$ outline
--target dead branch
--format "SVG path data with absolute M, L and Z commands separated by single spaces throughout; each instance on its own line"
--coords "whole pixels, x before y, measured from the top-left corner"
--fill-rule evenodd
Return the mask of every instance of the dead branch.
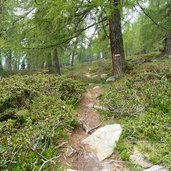
M 89 134 L 93 131 L 98 128 L 102 125 L 103 121 L 101 123 L 94 127 L 89 130 L 88 133 Z
M 43 160 L 43 163 L 39 169 L 39 171 L 41 171 L 43 169 L 44 165 L 48 163 L 49 162 L 51 162 L 55 159 L 59 158 L 61 156 L 54 156 L 56 157 L 52 157 L 52 158 L 47 160 Z

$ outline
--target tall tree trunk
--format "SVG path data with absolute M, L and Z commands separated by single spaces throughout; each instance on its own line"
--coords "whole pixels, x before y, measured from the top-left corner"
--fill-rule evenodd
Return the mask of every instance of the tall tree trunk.
M 25 59 L 22 59 L 21 65 L 21 69 L 23 69 L 24 70 L 26 66 L 25 61 Z
M 167 32 L 164 40 L 164 47 L 162 55 L 164 56 L 168 56 L 171 55 L 171 32 L 168 33 Z
M 74 48 L 70 57 L 70 66 L 73 66 L 74 64 L 75 57 L 77 45 L 78 43 L 78 37 L 74 43 Z
M 7 62 L 6 60 L 7 64 L 7 67 L 8 71 L 12 71 L 12 51 L 10 49 L 7 55 Z
M 120 16 L 121 9 L 120 4 L 120 0 L 112 0 L 112 13 L 111 17 L 109 21 L 110 36 L 111 50 L 112 56 L 113 74 L 114 75 L 117 77 L 118 77 L 122 74 L 123 70 L 124 62 L 124 53 L 123 42 L 121 26 L 121 14 Z
M 57 75 L 61 75 L 60 68 L 58 55 L 58 51 L 56 47 L 54 49 L 54 56 L 53 61 L 54 69 L 54 73 Z
M 74 64 L 75 52 L 75 51 L 74 49 L 70 56 L 70 66 L 73 66 Z
M 46 68 L 45 67 L 45 61 L 42 61 L 41 68 L 42 69 Z
M 171 30 L 170 30 L 166 33 L 164 41 L 164 48 L 162 52 L 163 57 L 164 56 L 168 56 L 171 55 Z M 168 18 L 171 23 L 171 6 L 169 6 L 170 9 L 168 11 Z
M 53 72 L 53 68 L 52 59 L 52 54 L 50 52 L 47 57 L 47 68 L 49 72 Z

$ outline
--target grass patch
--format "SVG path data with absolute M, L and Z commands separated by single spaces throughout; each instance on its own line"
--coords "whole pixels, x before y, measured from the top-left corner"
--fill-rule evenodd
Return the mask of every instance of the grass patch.
M 120 139 L 116 148 L 116 152 L 121 156 L 122 160 L 129 161 L 129 156 L 133 151 L 133 147 L 135 144 L 138 148 L 152 163 L 162 165 L 171 170 L 171 151 L 170 153 L 171 145 L 171 83 L 170 62 L 167 58 L 166 60 L 162 60 L 156 61 L 152 63 L 144 63 L 138 66 L 131 70 L 131 72 L 115 82 L 110 84 L 105 87 L 106 92 L 101 98 L 101 104 L 109 108 L 111 112 L 106 117 L 114 118 L 113 123 L 119 123 L 123 126 L 124 132 L 123 130 L 122 138 Z

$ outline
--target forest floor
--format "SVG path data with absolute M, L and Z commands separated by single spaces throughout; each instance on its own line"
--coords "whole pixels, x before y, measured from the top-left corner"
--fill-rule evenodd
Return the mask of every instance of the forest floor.
M 95 61 L 89 64 L 83 64 L 72 67 L 63 67 L 62 72 L 63 76 L 57 77 L 44 71 L 32 74 L 22 70 L 21 74 L 17 74 L 0 77 L 0 113 L 0 138 L 1 146 L 0 152 L 2 157 L 0 160 L 0 170 L 11 170 L 15 171 L 24 170 L 45 170 L 72 171 L 66 169 L 71 169 L 89 171 L 122 171 L 126 170 L 135 171 L 141 171 L 149 167 L 144 167 L 132 160 L 132 157 L 136 156 L 135 150 L 142 154 L 144 158 L 152 164 L 171 169 L 171 155 L 170 151 L 171 147 L 171 97 L 171 61 L 167 58 L 152 58 L 148 55 L 147 57 L 139 57 L 128 59 L 126 65 L 125 72 L 121 77 L 110 82 L 105 81 L 111 76 L 111 61 L 107 60 Z M 113 125 L 117 124 L 122 126 L 122 133 L 120 138 L 116 145 L 112 155 L 101 163 L 95 155 L 96 152 L 86 145 L 83 145 L 82 141 L 107 125 Z
M 119 79 L 117 79 L 113 82 L 107 83 L 105 78 L 102 77 L 105 76 L 110 77 L 110 65 L 109 61 L 94 62 L 88 65 L 81 65 L 71 69 L 69 68 L 65 68 L 64 72 L 66 76 L 80 80 L 91 86 L 83 95 L 77 110 L 81 126 L 77 127 L 72 134 L 66 150 L 70 148 L 75 150 L 73 154 L 68 157 L 64 157 L 65 166 L 68 168 L 87 171 L 95 170 L 103 170 L 95 168 L 103 168 L 105 162 L 99 163 L 94 157 L 94 159 L 87 157 L 92 150 L 82 145 L 82 141 L 89 135 L 85 132 L 93 133 L 93 131 L 86 131 L 96 127 L 101 127 L 110 124 L 119 124 L 122 126 L 123 130 L 122 134 L 114 150 L 113 154 L 107 162 L 114 160 L 112 171 L 122 171 L 126 170 L 137 171 L 141 171 L 146 168 L 136 163 L 132 162 L 131 156 L 135 155 L 135 149 L 138 149 L 138 153 L 142 155 L 143 161 L 147 161 L 153 165 L 164 166 L 167 168 L 171 168 L 170 161 L 170 125 L 169 127 L 170 119 L 170 102 L 170 78 L 171 80 L 170 71 L 170 59 L 155 58 L 151 58 L 148 56 L 147 58 L 143 57 L 128 60 L 125 74 Z M 93 104 L 109 109 L 108 111 L 91 108 Z M 99 87 L 95 85 L 101 85 Z
M 64 150 L 64 154 L 62 158 L 62 163 L 68 167 L 66 168 L 70 167 L 75 170 L 84 171 L 116 171 L 126 171 L 129 169 L 126 169 L 122 162 L 117 159 L 116 156 L 100 162 L 95 154 L 95 151 L 89 147 L 89 146 L 82 143 L 83 140 L 91 134 L 97 129 L 104 124 L 101 120 L 97 110 L 90 106 L 97 105 L 98 105 L 98 96 L 102 94 L 103 92 L 102 88 L 98 86 L 95 86 L 95 87 L 87 89 L 87 91 L 83 94 L 79 105 L 77 110 L 79 119 L 81 125 L 76 128 L 72 133 L 69 142 Z

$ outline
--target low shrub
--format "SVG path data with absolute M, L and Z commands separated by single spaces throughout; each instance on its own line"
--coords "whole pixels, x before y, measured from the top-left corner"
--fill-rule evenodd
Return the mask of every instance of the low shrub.
M 162 165 L 171 170 L 171 155 L 170 151 L 171 147 L 171 83 L 169 75 L 170 75 L 169 69 L 168 60 L 164 60 L 162 61 L 150 64 L 144 64 L 136 68 L 131 72 L 135 74 L 128 74 L 115 82 L 111 84 L 107 85 L 105 94 L 101 96 L 101 104 L 109 108 L 111 112 L 109 116 L 114 116 L 115 120 L 112 122 L 120 123 L 123 127 L 123 133 L 121 138 L 116 148 L 117 153 L 120 155 L 123 160 L 129 160 L 129 156 L 132 150 L 134 145 L 138 146 L 138 149 L 141 150 L 152 163 Z
M 74 108 L 79 100 L 81 93 L 85 91 L 85 87 L 81 82 L 63 77 L 46 74 L 36 74 L 32 76 L 24 75 L 26 76 L 13 76 L 5 78 L 0 78 L 0 116 L 1 120 L 0 125 L 0 157 L 1 155 L 0 164 L 0 170 L 11 170 L 15 171 L 32 170 L 39 170 L 41 167 L 45 170 L 56 168 L 58 164 L 56 159 L 60 152 L 55 148 L 61 141 L 65 141 L 67 137 L 68 131 L 73 129 L 78 124 L 77 119 L 77 115 Z

